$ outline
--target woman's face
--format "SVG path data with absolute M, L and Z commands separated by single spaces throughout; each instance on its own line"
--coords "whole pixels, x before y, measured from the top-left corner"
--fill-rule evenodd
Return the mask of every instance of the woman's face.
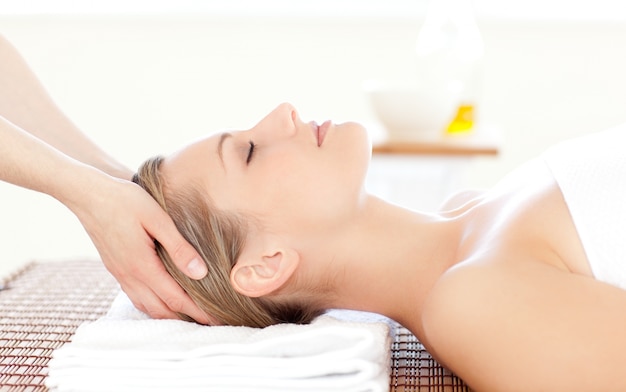
M 248 214 L 258 219 L 266 229 L 282 232 L 290 232 L 298 228 L 317 230 L 330 229 L 356 212 L 364 196 L 364 181 L 371 154 L 371 146 L 367 133 L 363 127 L 355 123 L 332 124 L 329 120 L 320 126 L 313 122 L 306 123 L 300 119 L 294 107 L 288 104 L 281 104 L 250 130 L 216 134 L 193 143 L 166 158 L 162 165 L 162 172 L 168 187 L 175 189 L 184 189 L 193 183 L 206 193 L 218 209 Z

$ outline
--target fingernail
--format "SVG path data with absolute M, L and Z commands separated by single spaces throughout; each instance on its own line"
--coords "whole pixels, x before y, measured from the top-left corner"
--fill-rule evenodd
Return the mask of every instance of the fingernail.
M 200 259 L 196 258 L 195 258 L 187 265 L 187 269 L 190 275 L 193 279 L 200 279 L 206 276 L 206 275 L 208 271 L 206 266 Z

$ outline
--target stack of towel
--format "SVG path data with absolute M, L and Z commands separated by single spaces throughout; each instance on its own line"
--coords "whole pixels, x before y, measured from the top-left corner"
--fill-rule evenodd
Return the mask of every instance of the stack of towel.
M 262 329 L 228 326 L 208 327 L 177 320 L 153 320 L 135 309 L 123 293 L 114 302 L 108 314 L 95 322 L 81 325 L 70 343 L 55 351 L 49 365 L 49 374 L 45 384 L 55 391 L 134 391 L 214 391 L 227 392 L 260 391 L 361 391 L 375 392 L 388 390 L 390 355 L 390 324 L 380 316 L 343 311 L 318 317 L 311 325 L 281 324 Z

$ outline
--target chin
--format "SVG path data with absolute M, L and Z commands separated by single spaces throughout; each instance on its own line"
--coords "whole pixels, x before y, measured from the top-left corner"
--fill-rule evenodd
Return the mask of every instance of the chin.
M 358 138 L 355 138 L 355 142 L 359 141 L 355 147 L 355 158 L 357 162 L 357 169 L 359 172 L 359 177 L 361 178 L 362 186 L 364 185 L 372 156 L 372 143 L 371 138 L 365 127 L 358 123 L 352 123 L 356 133 L 358 133 Z
M 364 126 L 356 122 L 344 122 L 336 126 L 336 139 L 332 142 L 334 153 L 339 155 L 334 156 L 341 161 L 341 165 L 345 171 L 349 178 L 362 177 L 364 181 L 372 155 L 372 144 L 370 136 Z
M 371 161 L 372 153 L 372 143 L 371 138 L 369 133 L 364 126 L 358 123 L 354 123 L 357 128 L 361 134 L 361 140 L 362 142 L 360 147 L 364 153 L 366 162 L 366 171 L 369 164 L 370 159 Z
M 352 133 L 353 137 L 353 141 L 358 145 L 355 147 L 367 153 L 368 159 L 371 158 L 372 144 L 370 136 L 368 132 L 365 127 L 361 124 L 356 122 L 347 122 L 342 124 L 342 126 L 345 126 L 346 130 Z

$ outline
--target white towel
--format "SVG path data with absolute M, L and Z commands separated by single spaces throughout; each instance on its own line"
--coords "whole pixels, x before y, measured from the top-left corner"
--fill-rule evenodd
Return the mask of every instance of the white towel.
M 320 316 L 309 325 L 280 324 L 262 329 L 229 326 L 209 327 L 178 320 L 152 320 L 135 308 L 122 292 L 114 302 L 108 314 L 95 322 L 80 325 L 71 342 L 55 351 L 50 362 L 46 385 L 53 390 L 86 392 L 91 391 L 218 391 L 222 392 L 257 391 L 387 391 L 389 383 L 390 353 L 390 325 L 384 317 L 365 313 L 342 311 Z M 351 315 L 358 315 L 358 320 Z
M 626 124 L 602 132 L 594 133 L 561 143 L 550 149 L 544 155 L 544 159 L 552 171 L 567 204 L 595 277 L 601 281 L 626 289 Z

